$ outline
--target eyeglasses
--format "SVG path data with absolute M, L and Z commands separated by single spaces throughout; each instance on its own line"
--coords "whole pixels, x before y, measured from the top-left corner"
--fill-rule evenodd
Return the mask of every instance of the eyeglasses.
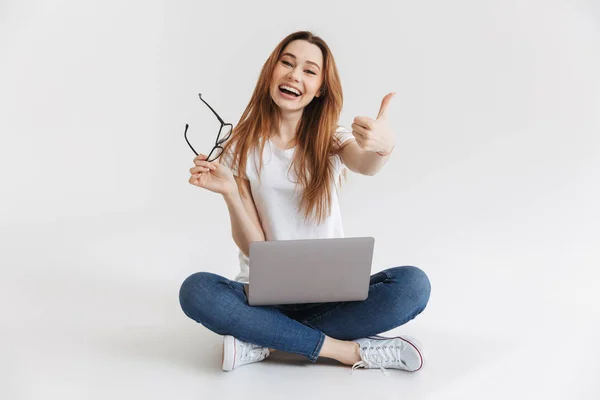
M 210 109 L 221 123 L 221 126 L 216 140 L 215 145 L 209 153 L 206 161 L 211 162 L 215 160 L 220 157 L 223 151 L 223 147 L 221 147 L 221 144 L 228 140 L 231 135 L 233 125 L 229 123 L 225 123 L 223 120 L 214 110 L 202 97 L 201 93 L 199 93 L 199 97 Z M 198 153 L 193 147 L 190 143 L 187 137 L 187 132 L 190 125 L 186 124 L 184 134 L 186 141 L 194 153 L 198 156 Z

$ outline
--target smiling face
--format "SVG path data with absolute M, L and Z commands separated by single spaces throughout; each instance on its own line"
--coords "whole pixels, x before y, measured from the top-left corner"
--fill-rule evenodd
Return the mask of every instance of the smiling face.
M 289 43 L 284 49 L 273 71 L 270 87 L 270 94 L 274 102 L 284 111 L 294 111 L 301 110 L 312 101 L 314 97 L 320 97 L 319 93 L 323 80 L 323 54 L 318 46 L 303 40 L 296 40 Z M 294 90 L 296 94 L 289 92 Z

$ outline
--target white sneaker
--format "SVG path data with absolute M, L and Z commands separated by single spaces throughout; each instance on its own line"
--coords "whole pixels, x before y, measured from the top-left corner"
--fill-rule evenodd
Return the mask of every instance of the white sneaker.
M 222 370 L 226 371 L 230 371 L 237 367 L 250 363 L 261 361 L 269 356 L 270 352 L 268 348 L 263 347 L 242 341 L 230 335 L 225 335 L 223 339 Z
M 400 369 L 413 372 L 420 370 L 424 363 L 422 347 L 415 339 L 407 336 L 401 337 L 385 337 L 377 335 L 366 338 L 355 340 L 360 346 L 360 352 L 361 360 L 353 365 L 352 370 L 362 367 L 367 368 L 380 368 L 387 375 L 386 368 Z

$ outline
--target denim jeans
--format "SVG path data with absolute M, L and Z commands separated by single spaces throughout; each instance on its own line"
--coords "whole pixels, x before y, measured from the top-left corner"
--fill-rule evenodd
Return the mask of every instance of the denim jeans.
M 404 324 L 414 318 L 426 308 L 430 294 L 430 281 L 422 270 L 413 266 L 402 266 L 384 270 L 371 276 L 368 297 L 365 301 L 357 301 L 261 306 L 249 306 L 243 284 L 209 272 L 199 272 L 191 275 L 182 284 L 179 295 L 180 305 L 187 316 L 219 335 L 231 335 L 243 341 L 286 352 L 302 354 L 314 363 L 317 359 L 326 336 L 341 340 L 352 340 L 382 333 Z

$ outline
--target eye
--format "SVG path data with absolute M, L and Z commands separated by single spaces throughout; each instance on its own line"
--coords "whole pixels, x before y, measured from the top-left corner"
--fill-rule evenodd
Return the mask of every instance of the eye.
M 286 65 L 292 66 L 292 64 L 287 61 L 282 61 L 283 64 Z
M 311 70 L 307 70 L 307 72 L 309 72 L 314 75 L 316 75 L 316 73 L 315 72 Z

